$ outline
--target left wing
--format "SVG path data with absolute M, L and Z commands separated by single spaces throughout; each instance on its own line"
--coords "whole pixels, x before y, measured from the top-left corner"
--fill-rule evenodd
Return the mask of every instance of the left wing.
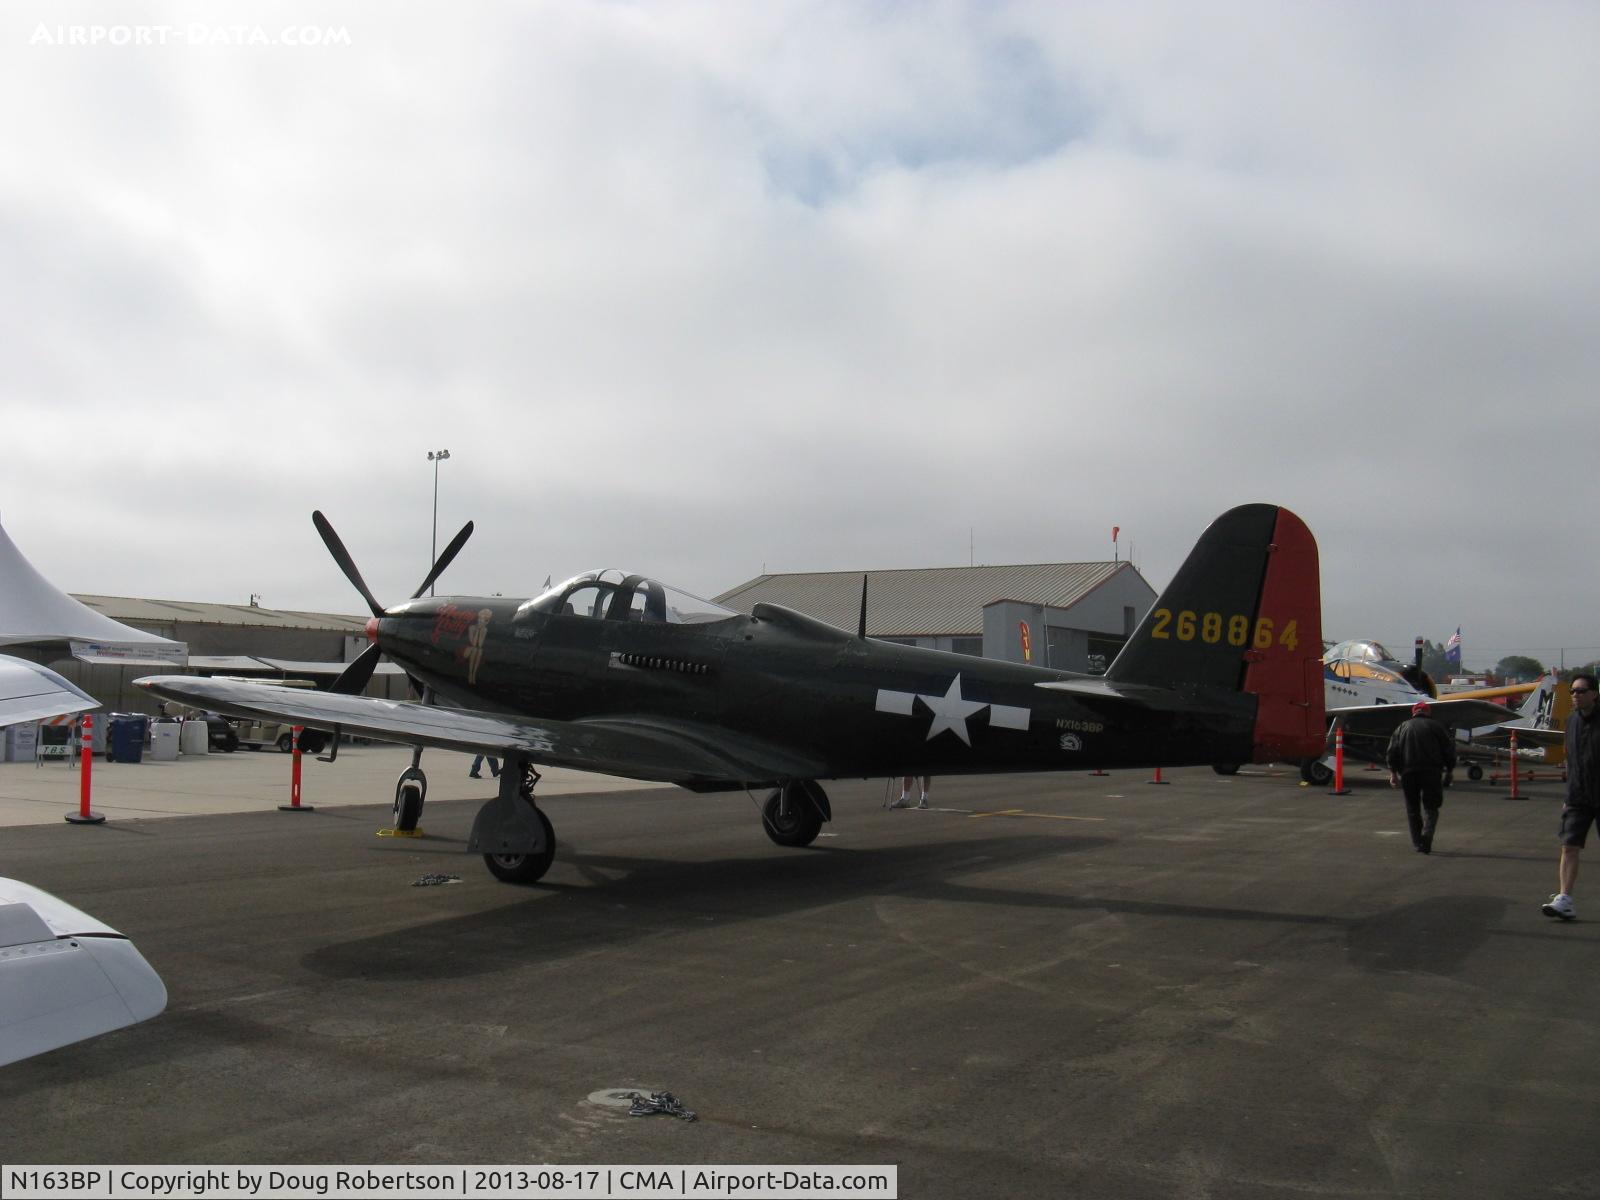
M 733 738 L 726 730 L 702 724 L 622 717 L 566 722 L 344 694 L 284 688 L 269 684 L 185 676 L 160 676 L 135 679 L 134 684 L 167 698 L 232 715 L 285 721 L 331 730 L 334 726 L 389 742 L 492 754 L 520 753 L 537 763 L 694 787 L 761 783 L 826 775 L 825 765 L 776 745 L 745 737 Z
M 30 661 L 6 655 L 0 655 L 0 726 L 32 721 L 99 708 L 99 702 L 50 669 Z
M 1330 723 L 1336 721 L 1343 725 L 1347 733 L 1357 736 L 1387 736 L 1412 716 L 1410 704 L 1398 703 L 1332 708 L 1326 710 Z M 1449 698 L 1429 701 L 1430 714 L 1447 726 L 1456 729 L 1469 729 L 1502 724 L 1519 719 L 1515 711 L 1486 700 Z
M 1490 699 L 1514 696 L 1525 696 L 1540 689 L 1542 681 L 1513 684 L 1450 693 L 1440 699 Z

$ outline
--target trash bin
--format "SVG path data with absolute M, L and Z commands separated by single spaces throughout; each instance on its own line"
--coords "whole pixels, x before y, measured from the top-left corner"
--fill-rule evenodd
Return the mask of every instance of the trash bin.
M 108 759 L 113 762 L 138 763 L 142 761 L 147 722 L 147 718 L 138 714 L 113 714 L 110 718 Z
M 152 761 L 176 761 L 179 755 L 180 725 L 175 719 L 168 718 L 157 720 L 151 727 L 150 754 Z

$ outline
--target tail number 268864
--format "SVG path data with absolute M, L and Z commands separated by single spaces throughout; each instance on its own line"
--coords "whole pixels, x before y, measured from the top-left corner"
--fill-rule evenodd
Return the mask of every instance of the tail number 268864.
M 1272 617 L 1263 616 L 1256 618 L 1252 632 L 1250 619 L 1242 614 L 1225 615 L 1215 612 L 1197 613 L 1186 610 L 1173 614 L 1169 609 L 1159 608 L 1152 613 L 1153 622 L 1150 637 L 1160 640 L 1174 639 L 1185 642 L 1199 640 L 1207 644 L 1225 643 L 1237 647 L 1250 646 L 1258 650 L 1267 650 L 1276 644 L 1292 651 L 1298 647 L 1297 619 L 1290 619 L 1279 628 Z

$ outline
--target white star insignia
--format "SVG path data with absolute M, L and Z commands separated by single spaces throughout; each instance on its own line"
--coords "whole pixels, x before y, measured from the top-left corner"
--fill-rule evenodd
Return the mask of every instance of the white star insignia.
M 878 712 L 910 717 L 916 716 L 916 701 L 920 698 L 933 716 L 925 740 L 930 740 L 945 729 L 953 732 L 968 746 L 972 746 L 966 720 L 984 708 L 989 708 L 989 724 L 991 728 L 1013 730 L 1025 733 L 1029 730 L 1031 714 L 1030 708 L 966 700 L 961 693 L 961 678 L 958 673 L 944 695 L 930 695 L 879 688 L 876 694 L 875 708 Z
M 964 699 L 961 694 L 961 676 L 957 674 L 944 696 L 918 695 L 934 714 L 926 740 L 931 740 L 941 732 L 948 729 L 953 732 L 966 744 L 970 746 L 971 742 L 966 724 L 966 719 L 987 706 L 987 702 L 976 702 Z

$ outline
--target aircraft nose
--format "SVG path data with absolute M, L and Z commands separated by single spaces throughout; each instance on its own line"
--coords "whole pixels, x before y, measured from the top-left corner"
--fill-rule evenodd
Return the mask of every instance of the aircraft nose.
M 379 623 L 378 618 L 374 616 L 369 618 L 365 625 L 365 632 L 369 642 L 376 644 L 378 638 L 379 628 Z

